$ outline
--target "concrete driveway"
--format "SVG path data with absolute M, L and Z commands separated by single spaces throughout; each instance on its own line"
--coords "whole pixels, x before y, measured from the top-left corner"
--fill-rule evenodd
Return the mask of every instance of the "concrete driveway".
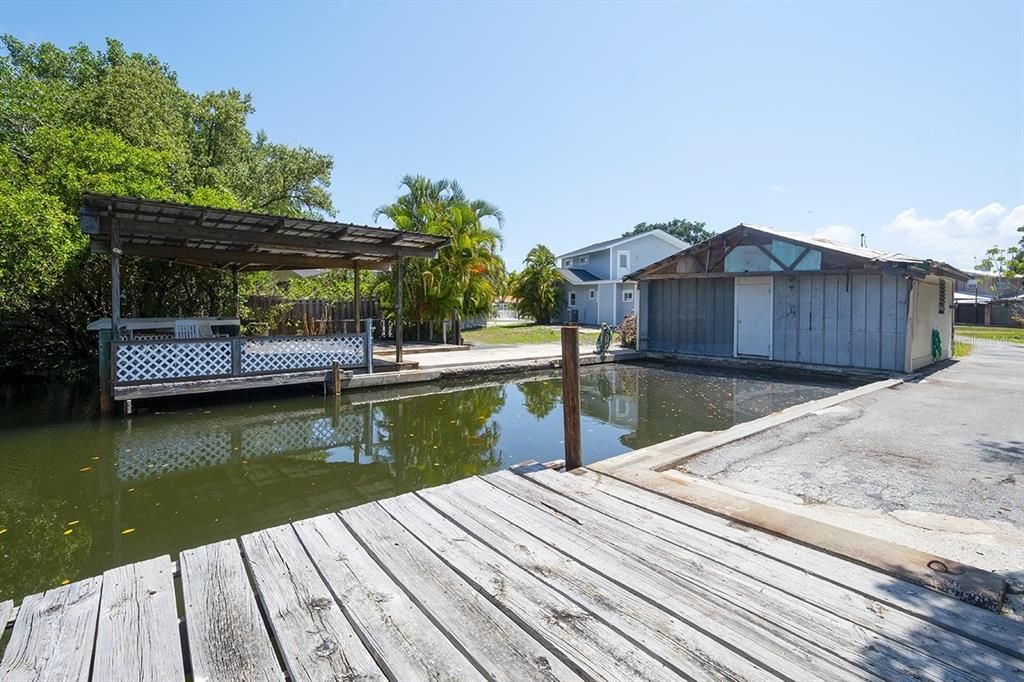
M 820 519 L 1007 574 L 1013 582 L 1024 585 L 1024 347 L 999 344 L 977 346 L 969 357 L 932 372 L 920 380 L 863 396 L 699 455 L 677 468 L 714 480 L 738 491 L 796 509 Z

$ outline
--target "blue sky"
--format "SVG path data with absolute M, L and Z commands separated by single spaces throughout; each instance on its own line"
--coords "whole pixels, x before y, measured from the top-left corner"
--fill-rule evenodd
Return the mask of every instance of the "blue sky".
M 1015 227 L 1024 223 L 1024 3 L 623 3 L 188 3 L 0 2 L 0 29 L 26 41 L 101 46 L 106 36 L 117 37 L 131 50 L 154 53 L 175 69 L 183 86 L 194 91 L 235 87 L 253 94 L 256 111 L 250 122 L 278 141 L 312 146 L 335 156 L 332 189 L 340 220 L 371 223 L 373 208 L 395 197 L 402 174 L 457 178 L 471 195 L 497 203 L 506 213 L 504 256 L 516 268 L 530 246 L 543 242 L 557 253 L 619 234 L 639 222 L 687 216 L 720 230 L 744 221 L 857 242 L 863 231 L 869 246 L 951 261 L 966 268 L 988 245 L 1016 243 Z

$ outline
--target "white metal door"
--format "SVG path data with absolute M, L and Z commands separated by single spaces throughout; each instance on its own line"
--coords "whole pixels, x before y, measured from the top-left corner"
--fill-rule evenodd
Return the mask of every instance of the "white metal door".
M 736 277 L 735 282 L 735 351 L 737 355 L 753 356 L 771 358 L 772 352 L 772 328 L 773 310 L 772 277 Z

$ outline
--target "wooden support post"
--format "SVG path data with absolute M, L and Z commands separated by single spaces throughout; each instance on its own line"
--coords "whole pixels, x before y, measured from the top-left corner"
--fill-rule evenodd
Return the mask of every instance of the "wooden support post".
M 115 409 L 112 391 L 112 379 L 113 381 L 111 334 L 111 330 L 100 330 L 98 336 L 98 355 L 100 398 L 100 411 L 102 415 L 112 415 Z
M 339 396 L 341 393 L 341 371 L 339 362 L 335 361 L 332 364 L 332 376 L 333 392 L 334 396 Z
M 578 327 L 561 327 L 562 373 L 562 396 L 564 421 L 565 467 L 567 471 L 582 466 L 579 365 L 579 350 Z
M 361 293 L 360 271 L 358 262 L 353 265 L 353 281 L 354 291 L 353 302 L 355 326 L 355 333 L 359 333 L 360 329 L 361 313 L 362 302 Z
M 403 287 L 402 264 L 402 256 L 397 256 L 395 262 L 395 279 L 396 283 L 395 296 L 396 313 L 395 318 L 395 332 L 396 364 L 400 364 L 403 359 L 403 312 L 402 293 Z
M 111 269 L 111 322 L 112 340 L 120 341 L 121 306 L 120 261 L 121 254 L 118 225 L 118 221 L 114 218 L 111 222 L 110 233 Z
M 238 273 L 238 266 L 236 265 L 231 267 L 232 277 L 232 286 L 234 310 L 234 317 L 240 318 L 240 303 L 239 296 Z
M 364 348 L 366 365 L 368 374 L 373 374 L 373 322 L 372 318 L 367 318 L 366 323 Z

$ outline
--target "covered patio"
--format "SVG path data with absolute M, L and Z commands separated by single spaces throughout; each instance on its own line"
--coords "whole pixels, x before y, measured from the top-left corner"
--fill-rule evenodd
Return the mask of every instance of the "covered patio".
M 80 223 L 94 253 L 109 254 L 111 262 L 111 317 L 93 322 L 89 328 L 100 333 L 99 366 L 103 409 L 109 411 L 116 400 L 320 381 L 328 370 L 373 372 L 373 320 L 360 318 L 361 302 L 360 272 L 390 270 L 400 282 L 404 257 L 433 257 L 449 240 L 440 236 L 375 227 L 86 193 L 81 200 Z M 240 272 L 310 268 L 325 269 L 347 268 L 353 271 L 355 323 L 354 332 L 309 336 L 241 336 L 237 277 Z M 231 272 L 235 305 L 235 317 L 122 318 L 120 264 L 122 256 L 139 256 Z M 396 287 L 395 367 L 403 362 L 401 287 Z

